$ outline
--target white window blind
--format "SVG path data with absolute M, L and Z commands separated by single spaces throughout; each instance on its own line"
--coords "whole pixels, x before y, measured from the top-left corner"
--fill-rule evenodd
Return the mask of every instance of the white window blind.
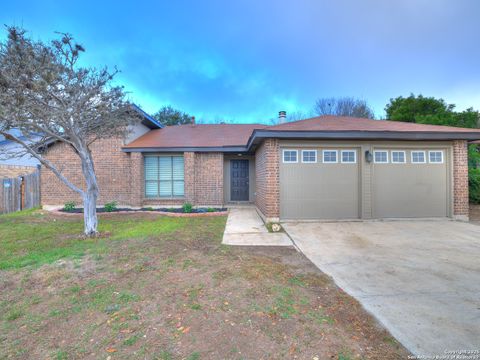
M 184 197 L 184 161 L 183 156 L 146 156 L 144 161 L 145 181 L 145 196 L 149 198 L 166 197 Z

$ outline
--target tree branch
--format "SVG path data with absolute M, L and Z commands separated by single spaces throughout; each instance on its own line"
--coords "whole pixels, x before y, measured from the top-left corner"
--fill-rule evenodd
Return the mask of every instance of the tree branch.
M 7 139 L 15 142 L 24 147 L 27 153 L 34 157 L 43 165 L 49 169 L 66 185 L 72 190 L 78 193 L 82 196 L 84 195 L 84 191 L 76 186 L 67 179 L 56 167 L 53 163 L 39 155 L 31 146 L 17 137 L 8 133 L 5 131 L 0 130 L 0 134 L 4 136 Z

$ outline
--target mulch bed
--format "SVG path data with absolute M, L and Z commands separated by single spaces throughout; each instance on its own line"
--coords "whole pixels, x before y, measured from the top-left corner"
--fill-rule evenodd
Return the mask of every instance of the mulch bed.
M 220 216 L 225 215 L 229 212 L 227 208 L 193 208 L 190 213 L 185 213 L 182 208 L 154 208 L 156 209 L 148 208 L 133 209 L 131 208 L 118 208 L 112 211 L 108 211 L 104 208 L 97 208 L 97 213 L 102 214 L 102 213 L 111 214 L 120 213 L 118 214 L 133 213 L 140 213 L 145 212 L 169 216 L 180 217 L 214 216 Z M 69 214 L 73 215 L 78 214 L 83 214 L 83 208 L 76 208 L 72 210 L 67 210 L 61 209 L 51 211 L 58 214 Z

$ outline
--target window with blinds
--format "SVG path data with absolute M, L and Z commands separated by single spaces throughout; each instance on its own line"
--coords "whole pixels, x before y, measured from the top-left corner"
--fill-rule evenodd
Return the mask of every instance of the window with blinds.
M 161 198 L 184 197 L 184 160 L 183 156 L 146 156 L 144 162 L 145 184 L 145 196 L 148 198 Z

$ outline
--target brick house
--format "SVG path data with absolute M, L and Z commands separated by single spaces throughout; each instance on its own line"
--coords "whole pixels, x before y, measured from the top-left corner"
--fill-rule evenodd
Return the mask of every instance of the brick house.
M 200 206 L 225 206 L 238 203 L 250 203 L 256 206 L 261 216 L 268 221 L 322 219 L 420 218 L 447 217 L 468 220 L 468 179 L 467 142 L 480 139 L 480 130 L 397 122 L 326 116 L 269 126 L 258 124 L 195 124 L 164 127 L 143 112 L 144 119 L 130 130 L 126 138 L 96 141 L 92 146 L 100 191 L 99 204 L 113 201 L 133 207 L 156 206 L 177 206 L 187 202 Z M 60 205 L 73 200 L 80 204 L 79 196 L 67 188 L 49 170 L 42 170 L 42 205 Z M 77 159 L 67 145 L 55 142 L 46 150 L 45 157 L 59 165 L 65 175 L 81 187 L 82 182 Z

